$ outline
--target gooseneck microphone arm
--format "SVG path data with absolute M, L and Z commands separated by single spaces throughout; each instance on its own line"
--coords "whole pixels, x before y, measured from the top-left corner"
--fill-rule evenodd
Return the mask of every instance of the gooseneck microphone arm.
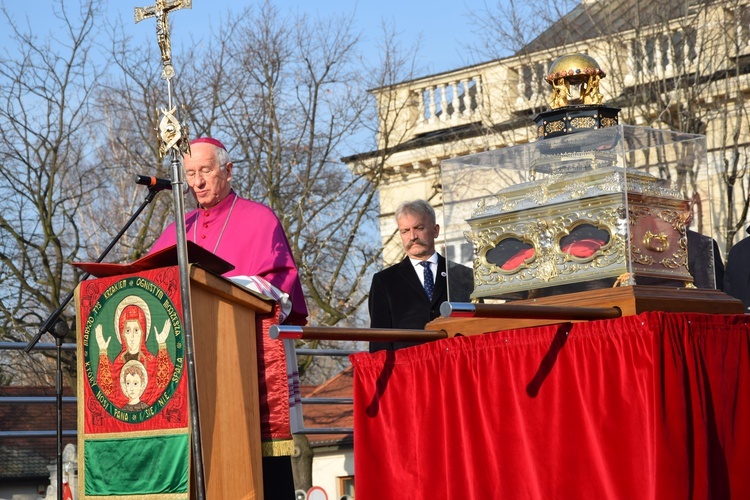
M 140 175 L 136 177 L 136 184 L 140 184 L 149 186 L 149 190 L 146 197 L 139 207 L 101 254 L 96 260 L 97 263 L 101 262 L 129 228 L 148 204 L 152 202 L 157 193 L 165 189 L 171 189 L 171 181 Z M 55 311 L 52 312 L 45 322 L 44 322 L 35 336 L 27 345 L 24 349 L 27 353 L 37 344 L 41 337 L 45 332 L 49 332 L 54 335 L 53 327 L 58 321 L 62 312 L 75 294 L 75 285 L 68 294 L 62 301 Z M 79 282 L 86 280 L 91 274 L 86 272 L 80 277 Z M 141 182 L 141 179 L 147 179 L 148 183 Z M 163 184 L 167 183 L 168 187 Z

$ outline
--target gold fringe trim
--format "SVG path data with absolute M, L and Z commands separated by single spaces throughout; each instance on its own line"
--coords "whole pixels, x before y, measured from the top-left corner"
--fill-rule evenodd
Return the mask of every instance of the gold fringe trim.
M 292 456 L 294 453 L 294 441 L 290 439 L 288 440 L 266 441 L 262 442 L 262 456 L 267 457 Z
M 138 431 L 104 433 L 95 434 L 91 433 L 83 435 L 84 434 L 79 435 L 86 441 L 91 441 L 109 439 L 125 439 L 151 437 L 157 437 L 167 435 L 172 435 L 189 434 L 189 427 L 182 427 L 184 428 L 161 429 L 157 429 Z

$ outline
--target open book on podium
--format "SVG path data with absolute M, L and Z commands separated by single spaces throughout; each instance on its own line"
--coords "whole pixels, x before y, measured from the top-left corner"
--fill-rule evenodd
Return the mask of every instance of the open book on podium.
M 74 266 L 79 268 L 93 276 L 99 278 L 120 275 L 131 274 L 147 270 L 178 265 L 176 244 L 155 252 L 147 255 L 135 261 L 128 263 L 117 263 L 85 262 L 73 263 Z M 187 245 L 188 262 L 192 265 L 198 265 L 208 271 L 221 275 L 234 269 L 233 265 L 211 252 L 188 240 Z
M 73 264 L 97 278 L 82 281 L 76 290 L 78 382 L 79 499 L 125 496 L 132 498 L 194 498 L 192 485 L 191 425 L 182 308 L 182 292 L 175 245 L 127 264 L 83 263 Z M 254 499 L 263 497 L 260 419 L 255 316 L 272 313 L 273 301 L 220 277 L 234 266 L 192 242 L 188 242 L 189 282 L 194 360 L 206 498 Z

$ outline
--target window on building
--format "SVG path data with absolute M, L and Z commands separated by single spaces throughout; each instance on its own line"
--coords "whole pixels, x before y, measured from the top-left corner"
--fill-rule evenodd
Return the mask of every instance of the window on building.
M 474 256 L 473 253 L 473 247 L 472 243 L 466 242 L 461 244 L 461 262 L 465 264 L 472 264 Z
M 688 61 L 692 62 L 697 59 L 697 30 L 693 27 L 688 27 L 684 29 L 683 38 L 683 51 L 686 56 Z
M 656 46 L 656 38 L 652 36 L 648 37 L 644 46 L 644 52 L 643 56 L 646 61 L 646 69 L 650 71 L 654 71 L 656 65 L 656 61 L 657 57 L 655 56 Z
M 524 95 L 527 99 L 531 99 L 535 96 L 543 93 L 545 80 L 547 65 L 542 62 L 537 62 L 530 65 L 525 65 L 522 69 L 522 76 L 524 84 Z
M 736 15 L 738 19 L 738 39 L 741 45 L 746 45 L 750 44 L 750 7 L 742 6 L 739 11 Z
M 446 251 L 445 256 L 448 261 L 455 261 L 455 249 L 453 245 L 446 246 Z
M 350 500 L 354 500 L 355 496 L 354 476 L 348 476 L 344 477 L 339 477 L 339 485 L 340 499 Z

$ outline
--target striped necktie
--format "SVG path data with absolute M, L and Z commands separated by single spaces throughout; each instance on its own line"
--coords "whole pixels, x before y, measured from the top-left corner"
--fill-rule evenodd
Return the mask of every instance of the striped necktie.
M 433 297 L 434 287 L 434 278 L 429 261 L 424 261 L 419 264 L 422 265 L 424 269 L 424 288 L 427 295 L 430 301 L 431 301 Z

